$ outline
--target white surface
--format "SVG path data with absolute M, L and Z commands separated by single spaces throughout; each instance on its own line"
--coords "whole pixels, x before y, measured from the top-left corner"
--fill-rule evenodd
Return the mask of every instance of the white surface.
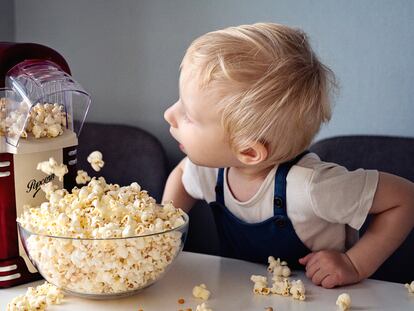
M 303 301 L 294 300 L 290 297 L 284 297 L 276 295 L 266 296 L 257 296 L 252 293 L 253 283 L 249 280 L 252 274 L 267 275 L 266 266 L 236 260 L 207 255 L 183 252 L 179 256 L 174 264 L 164 278 L 154 285 L 131 297 L 114 300 L 99 301 L 82 299 L 72 296 L 66 296 L 63 304 L 50 307 L 49 311 L 71 310 L 86 310 L 95 311 L 114 310 L 118 311 L 125 310 L 136 311 L 140 309 L 147 311 L 167 311 L 191 308 L 195 311 L 196 305 L 203 301 L 192 297 L 192 288 L 204 282 L 212 294 L 207 303 L 214 311 L 247 310 L 261 311 L 266 307 L 273 307 L 273 310 L 315 310 L 319 311 L 328 310 L 339 310 L 335 303 L 339 294 L 346 292 L 350 294 L 352 301 L 352 310 L 414 310 L 414 294 L 409 294 L 403 284 L 394 283 L 371 280 L 367 280 L 355 285 L 333 289 L 325 289 L 313 285 L 302 272 L 294 272 L 292 279 L 300 278 L 305 283 L 307 299 Z M 0 305 L 2 310 L 13 297 L 26 292 L 27 287 L 41 284 L 43 282 L 36 282 L 12 288 L 0 290 Z M 182 306 L 177 302 L 179 298 L 184 298 L 185 302 Z

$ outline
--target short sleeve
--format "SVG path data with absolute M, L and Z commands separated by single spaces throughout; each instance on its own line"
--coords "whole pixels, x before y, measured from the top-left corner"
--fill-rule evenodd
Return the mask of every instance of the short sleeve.
M 187 156 L 185 160 L 184 171 L 182 177 L 182 182 L 185 189 L 188 194 L 195 199 L 200 199 L 200 200 L 204 199 L 203 192 L 201 186 L 200 177 L 199 175 L 197 166 L 190 161 Z
M 312 207 L 316 215 L 332 223 L 337 223 L 346 224 L 357 230 L 361 228 L 367 216 L 372 205 L 378 182 L 378 171 L 374 170 L 370 170 L 358 169 L 354 171 L 349 171 L 344 167 L 331 163 L 323 162 L 314 168 L 309 187 L 309 194 Z

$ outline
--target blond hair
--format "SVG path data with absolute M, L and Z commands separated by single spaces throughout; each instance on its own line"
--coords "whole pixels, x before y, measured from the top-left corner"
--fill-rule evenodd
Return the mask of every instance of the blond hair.
M 322 123 L 329 121 L 331 114 L 329 95 L 331 87 L 336 85 L 334 75 L 331 70 L 320 62 L 310 47 L 306 34 L 299 30 L 278 24 L 266 23 L 259 23 L 251 25 L 242 25 L 208 33 L 198 38 L 189 46 L 180 68 L 188 68 L 196 75 L 202 89 L 213 85 L 226 91 L 222 101 L 222 124 L 228 136 L 231 148 L 236 151 L 246 150 L 254 142 L 265 143 L 269 152 L 267 164 L 280 163 L 291 159 L 307 148 L 319 130 Z

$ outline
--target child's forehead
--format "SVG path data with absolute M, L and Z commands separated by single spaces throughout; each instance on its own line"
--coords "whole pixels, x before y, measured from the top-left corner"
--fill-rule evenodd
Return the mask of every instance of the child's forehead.
M 226 83 L 222 81 L 217 81 L 213 79 L 207 83 L 203 83 L 202 70 L 193 66 L 186 66 L 181 69 L 179 79 L 179 84 L 180 92 L 187 89 L 191 88 L 192 90 L 196 89 L 196 90 L 204 95 L 212 96 L 217 97 L 217 96 L 222 97 L 229 95 L 229 90 L 232 89 L 230 83 Z
M 200 77 L 200 69 L 195 68 L 195 66 L 190 66 L 186 65 L 188 66 L 183 66 L 180 71 L 179 82 L 180 80 L 180 87 L 184 86 L 182 85 L 184 84 L 188 84 L 191 80 L 191 82 L 196 81 L 198 86 L 199 85 L 200 85 L 199 81 Z
M 219 87 L 215 83 L 211 83 L 205 86 L 201 86 L 197 77 L 190 76 L 180 80 L 180 84 L 179 89 L 180 97 L 184 97 L 184 100 L 191 100 L 197 103 L 201 103 L 210 106 L 218 106 L 222 101 L 228 94 L 224 89 Z
M 191 114 L 196 115 L 203 115 L 203 119 L 209 119 L 214 120 L 221 117 L 222 112 L 222 105 L 221 103 L 224 97 L 223 93 L 213 86 L 215 85 L 209 85 L 206 87 L 200 88 L 196 77 L 190 76 L 180 80 L 180 98 L 185 107 Z

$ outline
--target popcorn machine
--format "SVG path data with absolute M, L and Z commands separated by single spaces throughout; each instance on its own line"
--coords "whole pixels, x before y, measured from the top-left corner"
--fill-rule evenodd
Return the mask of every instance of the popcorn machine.
M 44 192 L 39 188 L 50 181 L 61 187 L 71 189 L 75 186 L 78 138 L 90 104 L 90 96 L 72 77 L 67 63 L 61 55 L 52 49 L 38 44 L 0 43 L 0 288 L 9 287 L 33 281 L 41 278 L 27 257 L 19 239 L 16 222 L 17 216 L 21 214 L 24 205 L 38 206 L 46 200 Z M 37 163 L 47 160 L 51 157 L 67 166 L 68 172 L 61 183 L 54 174 L 47 176 L 37 169 Z

